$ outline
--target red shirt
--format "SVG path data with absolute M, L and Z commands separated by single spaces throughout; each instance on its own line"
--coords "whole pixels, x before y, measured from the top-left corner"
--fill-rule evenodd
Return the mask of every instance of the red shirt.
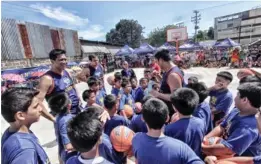
M 159 65 L 156 63 L 152 64 L 151 64 L 150 68 L 151 66 L 152 69 L 158 71 L 156 72 L 160 72 L 160 70 L 161 70 Z

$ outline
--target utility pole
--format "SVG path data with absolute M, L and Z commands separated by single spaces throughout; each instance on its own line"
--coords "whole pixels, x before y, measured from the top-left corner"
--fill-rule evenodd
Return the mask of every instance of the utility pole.
M 194 10 L 193 13 L 195 13 L 195 16 L 193 17 L 191 17 L 191 22 L 195 24 L 194 28 L 195 30 L 195 37 L 194 35 L 195 39 L 195 43 L 197 40 L 196 35 L 197 37 L 197 31 L 199 28 L 198 24 L 199 24 L 200 19 L 201 21 L 201 15 L 200 15 L 198 10 Z

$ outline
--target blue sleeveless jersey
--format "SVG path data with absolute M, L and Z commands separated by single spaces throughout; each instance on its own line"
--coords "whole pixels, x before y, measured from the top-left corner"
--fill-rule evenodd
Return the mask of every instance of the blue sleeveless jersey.
M 53 81 L 52 86 L 49 90 L 46 95 L 46 100 L 48 101 L 49 98 L 55 94 L 59 93 L 60 92 L 64 92 L 68 93 L 68 95 L 72 103 L 71 113 L 74 114 L 78 114 L 76 113 L 80 112 L 78 107 L 79 103 L 79 98 L 78 98 L 76 90 L 73 85 L 73 81 L 69 74 L 65 69 L 63 72 L 63 75 L 58 74 L 51 71 L 46 72 L 45 75 L 52 77 Z
M 180 78 L 182 83 L 182 87 L 186 86 L 185 85 L 184 79 L 184 75 L 182 71 L 176 66 L 172 67 L 169 71 L 164 73 L 163 76 L 160 89 L 160 92 L 166 94 L 170 94 L 171 92 L 170 88 L 167 82 L 167 81 L 169 74 L 174 72 L 174 73 L 178 74 Z M 174 114 L 174 110 L 170 101 L 167 101 L 163 100 L 167 105 L 169 109 L 169 113 L 170 115 Z

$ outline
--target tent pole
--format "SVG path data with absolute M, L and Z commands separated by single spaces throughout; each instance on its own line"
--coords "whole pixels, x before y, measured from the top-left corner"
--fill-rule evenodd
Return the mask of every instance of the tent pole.
M 176 39 L 176 54 L 178 55 L 179 50 L 178 52 L 179 45 L 178 44 L 178 39 Z

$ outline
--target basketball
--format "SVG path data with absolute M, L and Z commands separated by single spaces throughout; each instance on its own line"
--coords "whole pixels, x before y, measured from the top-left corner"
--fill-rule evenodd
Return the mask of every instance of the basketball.
M 132 117 L 134 113 L 132 107 L 129 105 L 124 105 L 123 110 L 125 113 L 127 118 L 128 118 Z
M 135 105 L 136 112 L 137 114 L 141 113 L 142 109 L 142 104 L 140 102 L 136 102 Z
M 132 145 L 132 140 L 135 134 L 132 130 L 125 126 L 121 126 L 123 125 L 115 127 L 111 132 L 110 137 L 110 138 L 112 145 L 115 150 L 119 152 L 126 152 L 130 150 Z
M 210 137 L 207 141 L 203 141 L 203 144 L 206 145 L 212 145 L 217 144 L 220 140 L 222 138 L 218 137 Z

